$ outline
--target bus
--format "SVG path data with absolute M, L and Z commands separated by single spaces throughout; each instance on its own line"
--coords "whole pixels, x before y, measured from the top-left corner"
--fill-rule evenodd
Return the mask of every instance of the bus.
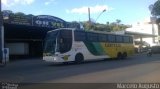
M 48 32 L 47 33 L 44 43 L 43 61 L 44 60 L 50 62 L 62 62 L 60 63 L 71 62 L 80 63 L 87 60 L 102 59 L 110 58 L 112 59 L 116 58 L 121 59 L 131 55 L 134 54 L 133 36 L 124 35 L 120 35 L 112 33 L 108 33 L 91 31 L 80 30 L 75 28 L 60 28 L 58 29 L 52 30 Z

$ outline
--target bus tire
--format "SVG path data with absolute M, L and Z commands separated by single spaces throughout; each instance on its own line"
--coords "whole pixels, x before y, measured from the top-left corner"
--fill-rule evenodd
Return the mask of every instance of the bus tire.
M 121 52 L 120 51 L 117 55 L 117 59 L 122 59 L 123 57 L 123 56 Z
M 77 53 L 79 54 L 76 54 L 75 59 L 75 63 L 78 64 L 84 61 L 84 58 L 82 54 L 81 53 Z
M 124 59 L 127 58 L 127 53 L 125 52 L 124 51 L 123 56 Z

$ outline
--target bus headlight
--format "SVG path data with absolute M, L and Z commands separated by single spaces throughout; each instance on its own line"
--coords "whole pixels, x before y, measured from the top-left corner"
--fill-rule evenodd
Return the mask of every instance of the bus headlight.
M 45 52 L 44 54 L 43 52 L 43 56 L 46 56 Z
M 65 60 L 68 60 L 68 57 L 70 56 L 66 55 L 62 58 Z
M 56 51 L 55 56 L 59 56 L 59 53 L 57 52 Z

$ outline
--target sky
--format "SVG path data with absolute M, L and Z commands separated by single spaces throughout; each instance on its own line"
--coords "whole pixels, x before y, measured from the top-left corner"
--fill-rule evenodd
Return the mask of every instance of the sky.
M 2 10 L 10 10 L 14 12 L 22 12 L 26 14 L 41 15 L 49 15 L 58 17 L 64 20 L 69 22 L 74 21 L 88 21 L 88 8 L 90 8 L 90 16 L 92 20 L 98 23 L 102 23 L 104 24 L 107 22 L 115 22 L 117 18 L 118 19 L 121 20 L 121 23 L 124 24 L 130 25 L 134 23 L 140 22 L 150 17 L 151 16 L 149 8 L 148 9 L 149 5 L 153 4 L 158 0 L 1 0 L 2 4 Z M 105 12 L 102 11 L 105 10 Z

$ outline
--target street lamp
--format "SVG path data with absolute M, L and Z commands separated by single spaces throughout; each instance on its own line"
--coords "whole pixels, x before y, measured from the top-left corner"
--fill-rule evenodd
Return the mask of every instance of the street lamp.
M 95 21 L 96 23 L 98 19 L 102 14 L 103 13 L 107 10 L 105 8 L 99 15 L 96 19 Z
M 99 14 L 100 15 L 96 18 L 95 23 L 102 14 L 103 13 L 107 10 L 105 9 Z M 90 12 L 90 8 L 88 8 L 88 13 L 89 19 L 89 23 L 91 23 Z
M 92 26 L 90 15 L 90 8 L 88 8 L 88 14 L 89 20 L 89 24 L 91 27 L 92 28 L 91 24 Z M 105 8 L 98 16 L 95 21 L 95 24 L 98 19 L 102 14 L 103 13 L 107 10 Z

